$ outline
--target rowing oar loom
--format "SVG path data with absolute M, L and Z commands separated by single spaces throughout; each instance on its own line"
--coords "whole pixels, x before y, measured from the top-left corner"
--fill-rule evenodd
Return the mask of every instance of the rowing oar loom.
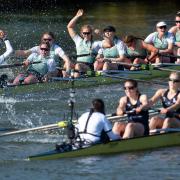
M 9 68 L 22 66 L 25 64 L 23 63 L 17 63 L 13 64 L 8 64 L 0 65 L 0 69 Z M 37 64 L 42 62 L 40 61 L 36 61 L 38 62 L 32 62 L 29 64 Z
M 0 137 L 10 136 L 13 135 L 25 133 L 35 131 L 39 131 L 43 130 L 43 131 L 55 129 L 62 128 L 66 128 L 68 123 L 67 121 L 60 121 L 60 122 L 53 124 L 46 125 L 38 127 L 22 129 L 21 130 L 13 131 L 8 132 L 0 134 Z M 127 121 L 127 114 L 120 116 L 111 116 L 111 114 L 107 114 L 109 115 L 106 115 L 107 119 L 113 122 L 116 122 Z M 158 114 L 159 114 L 159 112 L 155 110 L 149 110 L 151 116 Z M 77 120 L 73 120 L 74 125 L 76 122 L 77 124 Z

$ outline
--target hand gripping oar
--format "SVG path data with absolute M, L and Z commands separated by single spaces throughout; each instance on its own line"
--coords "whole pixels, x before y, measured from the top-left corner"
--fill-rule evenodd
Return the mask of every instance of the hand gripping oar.
M 0 69 L 9 68 L 22 66 L 25 64 L 23 63 L 16 63 L 14 64 L 10 64 L 0 65 Z M 31 64 L 36 64 L 41 63 L 41 61 L 38 61 L 30 63 Z

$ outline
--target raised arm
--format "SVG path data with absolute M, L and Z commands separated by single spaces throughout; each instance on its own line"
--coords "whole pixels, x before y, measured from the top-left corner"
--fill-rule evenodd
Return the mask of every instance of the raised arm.
M 76 34 L 76 33 L 74 29 L 75 26 L 78 19 L 82 16 L 84 12 L 83 13 L 83 9 L 79 9 L 75 16 L 71 19 L 67 26 L 67 27 L 69 34 L 71 37 L 72 39 Z
M 12 54 L 13 50 L 12 45 L 11 47 L 10 41 L 6 38 L 6 34 L 1 30 L 0 31 L 0 39 L 4 41 L 6 48 L 6 52 L 0 56 L 0 64 L 2 64 L 9 55 Z

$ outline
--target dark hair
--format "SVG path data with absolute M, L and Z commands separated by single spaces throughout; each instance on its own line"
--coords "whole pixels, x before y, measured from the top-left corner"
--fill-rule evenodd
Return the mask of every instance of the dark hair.
M 132 79 L 127 79 L 129 80 L 125 80 L 124 83 L 125 85 L 126 82 L 130 82 L 134 87 L 138 87 L 138 82 L 136 80 Z
M 129 43 L 133 42 L 136 38 L 132 35 L 126 35 L 125 37 L 124 35 L 123 42 L 125 43 Z
M 93 107 L 93 111 L 95 112 L 99 112 L 103 114 L 105 114 L 105 106 L 103 100 L 99 99 L 94 99 L 92 102 Z
M 42 40 L 44 35 L 46 34 L 50 36 L 54 39 L 55 39 L 55 36 L 53 32 L 44 32 L 41 37 L 41 41 Z
M 115 27 L 112 26 L 108 26 L 104 28 L 103 31 L 104 32 L 108 31 L 112 32 L 116 32 L 116 31 Z
M 139 39 L 139 40 L 143 40 L 143 38 L 132 36 L 134 35 L 127 35 L 123 37 L 123 42 L 126 43 L 127 43 L 127 44 Z
M 41 45 L 45 44 L 46 46 L 47 44 L 47 47 L 50 51 L 50 46 L 49 42 L 41 42 L 40 45 L 41 48 Z
M 133 87 L 138 88 L 138 82 L 136 80 L 132 79 L 127 79 L 129 80 L 125 80 L 124 83 L 125 85 L 126 82 L 130 82 L 133 86 Z M 140 94 L 139 90 L 137 88 L 137 94 Z
M 171 72 L 169 76 L 174 75 L 176 76 L 179 81 L 180 79 L 180 73 L 178 72 L 174 72 L 176 71 L 172 72 Z

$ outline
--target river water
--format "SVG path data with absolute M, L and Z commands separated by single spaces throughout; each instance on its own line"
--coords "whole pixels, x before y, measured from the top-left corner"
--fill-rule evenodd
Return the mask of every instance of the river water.
M 26 161 L 27 156 L 53 149 L 55 144 L 63 141 L 65 137 L 62 132 L 52 132 L 41 132 L 10 136 L 0 138 L 0 179 L 4 180 L 35 179 L 53 180 L 60 179 L 73 179 L 77 180 L 81 178 L 86 179 L 111 179 L 115 180 L 122 179 L 141 179 L 162 179 L 171 180 L 180 178 L 180 155 L 180 148 L 166 148 L 159 150 L 107 156 L 99 156 L 80 158 L 55 160 L 51 161 Z M 53 31 L 55 34 L 59 43 L 69 55 L 75 54 L 73 42 L 69 37 L 66 30 L 67 23 L 79 7 L 85 9 L 85 15 L 78 24 L 77 28 L 84 23 L 89 23 L 98 28 L 102 28 L 108 24 L 114 25 L 117 29 L 117 35 L 122 36 L 126 33 L 144 37 L 154 30 L 155 23 L 160 20 L 166 20 L 170 26 L 173 25 L 174 15 L 178 10 L 178 1 L 132 1 L 92 2 L 72 4 L 67 2 L 59 6 L 34 9 L 9 10 L 1 12 L 0 29 L 6 30 L 14 48 L 15 49 L 26 49 L 39 43 L 41 33 L 47 31 Z M 19 128 L 29 128 L 58 122 L 59 120 L 63 120 L 65 115 L 69 112 L 68 102 L 69 94 L 69 90 L 47 91 L 41 93 L 1 96 L 0 101 L 1 114 L 0 115 L 0 127 Z M 101 98 L 105 101 L 107 114 L 114 112 L 117 106 L 119 98 L 123 95 L 122 83 L 110 86 L 105 86 L 83 89 L 76 89 L 76 97 L 75 110 L 79 115 L 90 108 L 90 101 L 94 98 Z M 147 94 L 150 98 L 156 90 L 161 87 L 160 85 L 146 84 L 139 84 L 140 91 Z M 20 59 L 11 58 L 7 61 L 16 61 Z

